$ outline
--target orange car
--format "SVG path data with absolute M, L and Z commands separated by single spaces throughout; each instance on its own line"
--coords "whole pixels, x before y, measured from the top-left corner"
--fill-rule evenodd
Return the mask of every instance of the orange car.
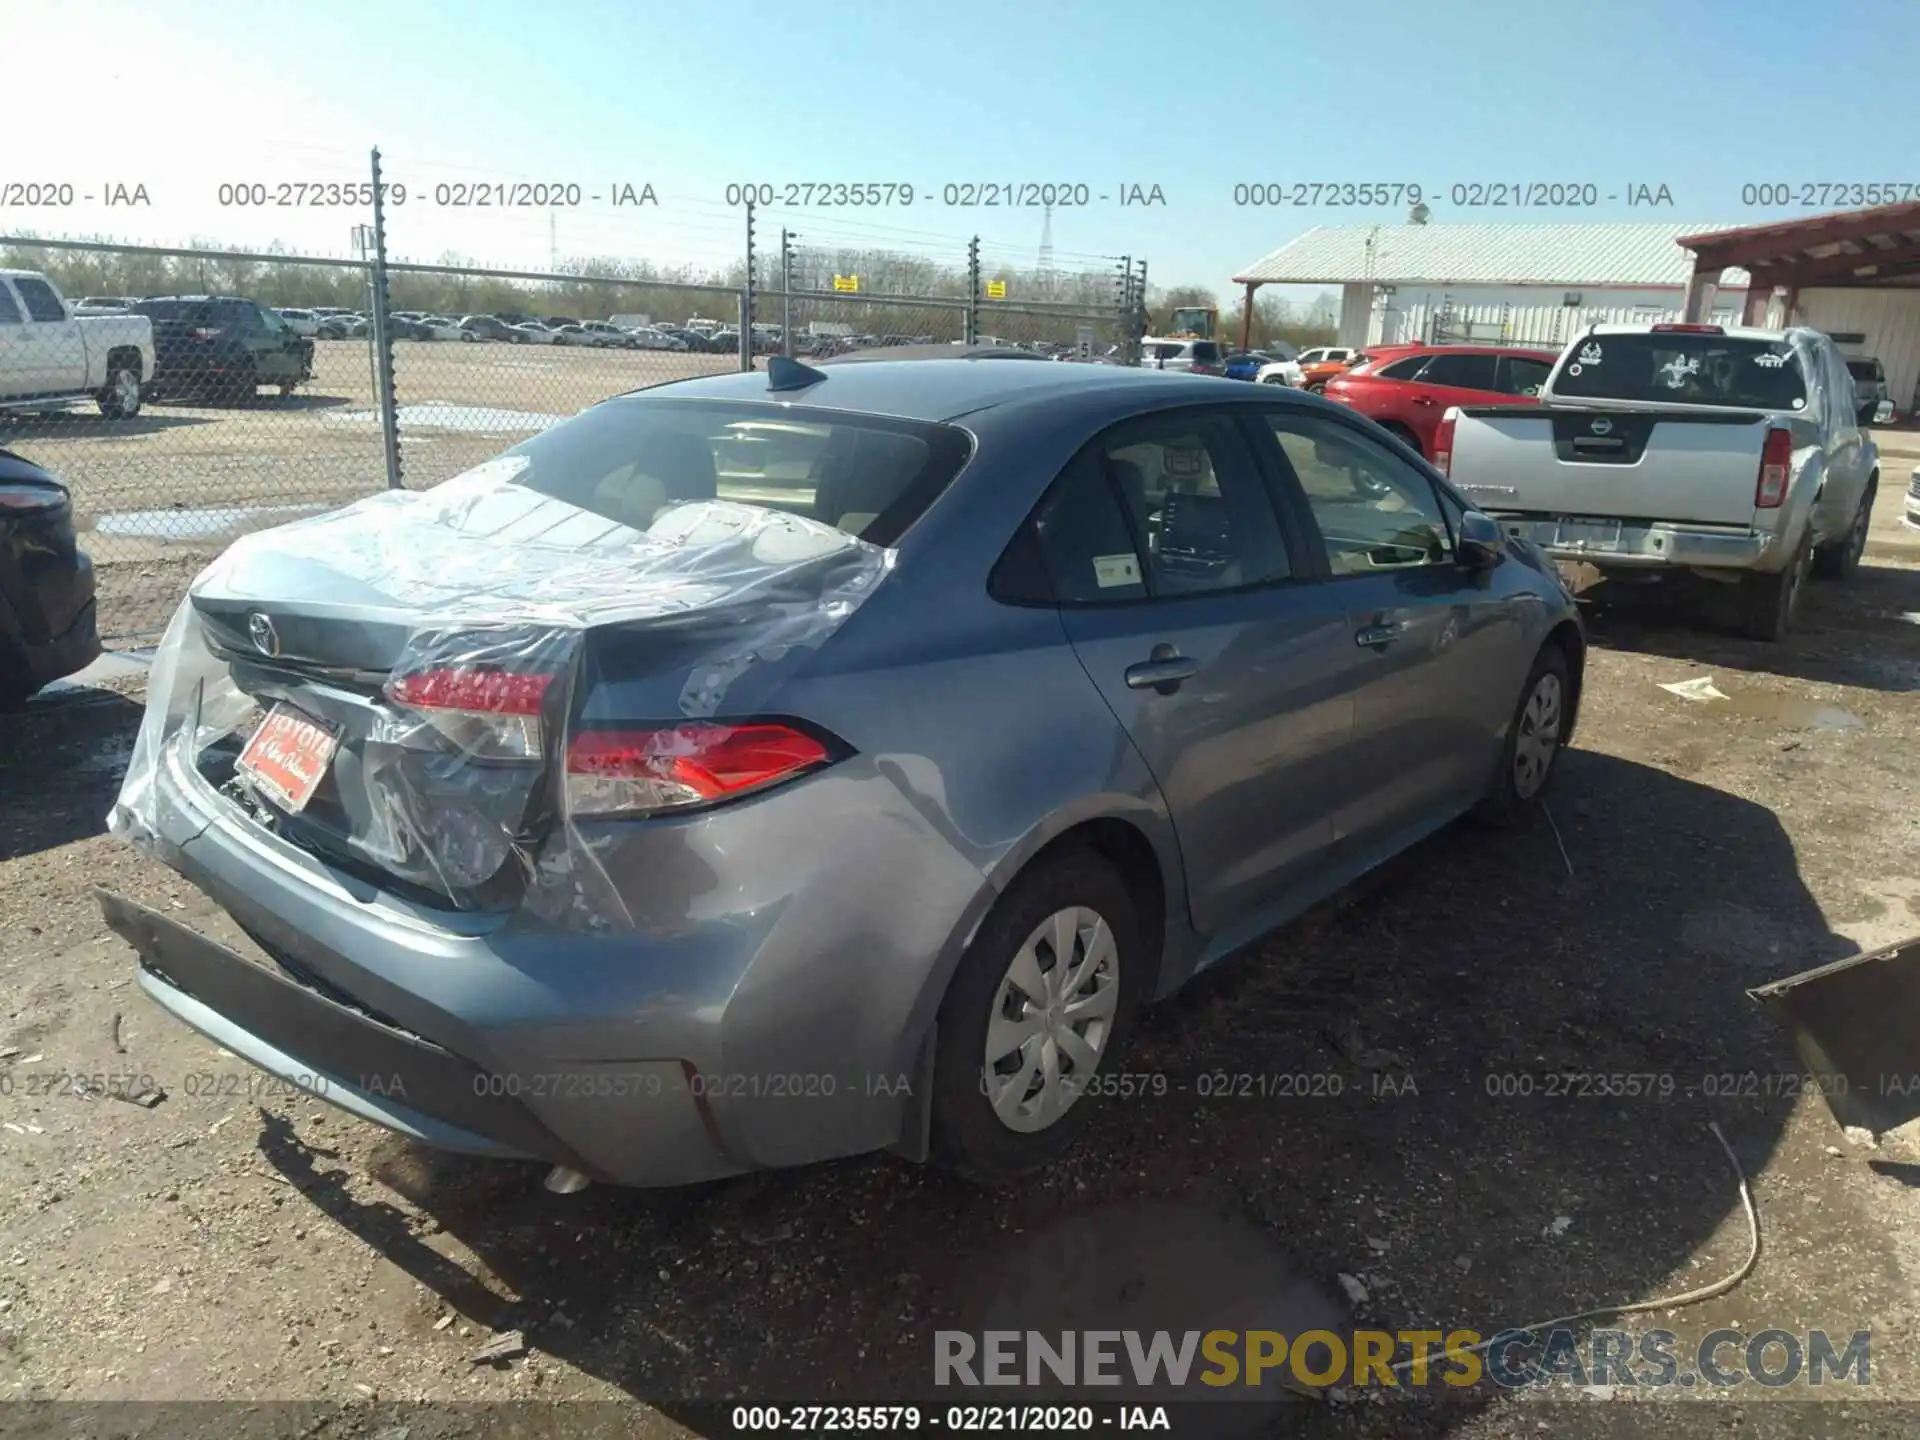
M 1304 375 L 1303 388 L 1318 393 L 1330 378 L 1344 372 L 1363 358 L 1366 352 L 1351 347 L 1318 347 L 1302 352 L 1296 359 Z

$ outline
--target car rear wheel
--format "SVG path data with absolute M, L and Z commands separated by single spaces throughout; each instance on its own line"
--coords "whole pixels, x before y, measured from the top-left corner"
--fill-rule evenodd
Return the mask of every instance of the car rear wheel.
M 1869 536 L 1873 508 L 1877 497 L 1878 476 L 1870 479 L 1860 499 L 1847 535 L 1831 544 L 1818 547 L 1814 557 L 1814 573 L 1824 579 L 1849 580 L 1856 574 Z
M 1749 637 L 1769 642 L 1783 641 L 1792 631 L 1813 558 L 1811 535 L 1809 531 L 1804 533 L 1791 561 L 1779 573 L 1745 576 L 1738 593 L 1739 627 Z
M 1424 455 L 1424 450 L 1417 435 L 1408 426 L 1395 422 L 1385 422 L 1382 427 L 1405 444 L 1417 454 Z
M 1090 1120 L 1103 1069 L 1110 1075 L 1141 993 L 1146 953 L 1128 890 L 1111 865 L 1090 850 L 1074 849 L 1043 859 L 1017 878 L 997 903 L 960 963 L 939 1012 L 932 1101 L 932 1155 L 936 1162 L 987 1184 L 1003 1183 L 1044 1166 L 1063 1153 Z
M 1550 639 L 1541 649 L 1523 687 L 1490 791 L 1477 812 L 1481 818 L 1500 825 L 1515 825 L 1540 801 L 1556 771 L 1572 717 L 1573 677 L 1567 654 L 1560 644 Z
M 139 413 L 142 403 L 142 389 L 138 372 L 125 365 L 117 365 L 112 368 L 106 385 L 99 394 L 98 403 L 101 414 L 108 418 L 132 418 Z

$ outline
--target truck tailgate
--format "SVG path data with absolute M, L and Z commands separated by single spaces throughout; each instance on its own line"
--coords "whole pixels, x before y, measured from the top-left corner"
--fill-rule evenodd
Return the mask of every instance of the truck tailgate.
M 1458 413 L 1450 471 L 1453 481 L 1479 504 L 1496 511 L 1738 525 L 1753 521 L 1757 479 L 1768 426 L 1765 416 L 1749 412 L 1709 413 L 1620 409 L 1549 409 L 1524 412 L 1502 407 L 1472 407 Z

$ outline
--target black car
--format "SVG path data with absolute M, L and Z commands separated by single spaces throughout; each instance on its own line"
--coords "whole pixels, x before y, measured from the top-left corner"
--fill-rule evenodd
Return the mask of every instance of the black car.
M 96 627 L 94 572 L 89 557 L 77 548 L 69 493 L 46 470 L 11 452 L 0 449 L 0 707 L 16 706 L 44 685 L 88 666 L 102 651 Z
M 561 316 L 547 316 L 545 317 L 534 317 L 548 329 L 555 330 L 568 326 L 579 326 L 582 322 L 577 319 Z
M 238 403 L 252 399 L 260 385 L 274 385 L 284 397 L 313 375 L 314 341 L 295 334 L 277 313 L 251 299 L 236 296 L 192 295 L 150 297 L 137 303 L 135 311 L 151 320 L 155 353 L 155 373 L 147 394 Z
M 388 315 L 386 323 L 389 339 L 400 340 L 421 340 L 430 341 L 436 338 L 432 330 L 418 319 L 397 315 Z
M 461 328 L 483 341 L 498 341 L 508 343 L 524 343 L 524 336 L 516 332 L 510 324 L 490 315 L 473 314 L 465 316 L 459 323 Z

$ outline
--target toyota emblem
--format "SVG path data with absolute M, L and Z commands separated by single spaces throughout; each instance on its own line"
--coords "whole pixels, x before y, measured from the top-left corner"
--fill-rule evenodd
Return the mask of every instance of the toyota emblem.
M 1613 427 L 1611 421 L 1604 418 L 1593 420 L 1590 427 L 1593 434 L 1604 436 L 1609 433 Z
M 263 656 L 276 657 L 281 653 L 281 640 L 273 623 L 267 615 L 257 612 L 250 615 L 248 623 L 249 635 L 254 646 Z

